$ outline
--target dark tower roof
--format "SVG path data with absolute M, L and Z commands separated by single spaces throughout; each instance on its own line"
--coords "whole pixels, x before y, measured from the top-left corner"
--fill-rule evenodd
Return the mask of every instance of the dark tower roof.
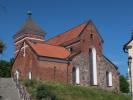
M 20 31 L 17 32 L 14 36 L 14 38 L 26 33 L 30 33 L 28 32 L 32 33 L 43 36 L 45 35 L 45 32 L 33 21 L 32 16 L 32 14 L 29 10 L 28 12 L 28 18 L 20 30 Z

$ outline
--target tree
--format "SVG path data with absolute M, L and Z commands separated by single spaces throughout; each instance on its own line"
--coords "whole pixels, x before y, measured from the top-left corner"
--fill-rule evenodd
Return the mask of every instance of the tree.
M 0 54 L 2 54 L 5 47 L 4 43 L 0 40 Z
M 129 84 L 126 79 L 122 74 L 120 77 L 120 91 L 124 93 L 129 93 Z
M 12 65 L 14 61 L 14 59 L 12 59 L 9 61 L 1 60 L 0 63 L 1 61 L 0 68 L 0 77 L 11 77 L 11 73 Z

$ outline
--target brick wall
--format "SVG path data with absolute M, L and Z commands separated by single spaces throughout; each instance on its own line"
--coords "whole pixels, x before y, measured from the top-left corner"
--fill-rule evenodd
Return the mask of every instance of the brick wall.
M 70 82 L 70 65 L 66 63 L 55 62 L 43 61 L 38 60 L 38 58 L 35 52 L 33 52 L 29 47 L 27 48 L 26 49 L 26 54 L 24 58 L 23 54 L 24 52 L 22 49 L 21 51 L 18 56 L 17 56 L 14 64 L 13 65 L 12 74 L 15 73 L 16 70 L 19 70 L 20 72 L 20 77 L 23 78 L 28 78 L 28 74 L 31 70 L 32 74 L 32 78 L 34 79 L 45 80 L 50 80 L 62 82 L 66 82 L 64 83 Z

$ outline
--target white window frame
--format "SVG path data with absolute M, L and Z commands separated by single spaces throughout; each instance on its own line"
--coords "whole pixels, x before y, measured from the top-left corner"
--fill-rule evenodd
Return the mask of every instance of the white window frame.
M 80 84 L 80 74 L 79 69 L 80 68 L 76 67 L 76 84 Z
M 109 72 L 108 74 L 108 78 L 109 79 L 108 82 L 109 80 L 108 84 L 109 82 L 108 86 L 112 87 L 113 83 L 112 78 L 112 72 Z
M 32 78 L 32 72 L 30 70 L 28 74 L 28 79 L 31 80 Z
M 16 79 L 19 80 L 19 78 L 20 74 L 18 70 L 17 69 L 15 73 L 16 75 Z

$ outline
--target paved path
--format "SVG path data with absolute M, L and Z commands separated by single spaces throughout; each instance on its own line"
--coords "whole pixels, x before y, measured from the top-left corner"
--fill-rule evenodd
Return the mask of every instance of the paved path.
M 11 78 L 0 78 L 0 96 L 2 96 L 2 99 L 0 97 L 0 100 L 16 100 L 20 100 L 19 96 L 18 91 L 15 86 L 15 84 Z

